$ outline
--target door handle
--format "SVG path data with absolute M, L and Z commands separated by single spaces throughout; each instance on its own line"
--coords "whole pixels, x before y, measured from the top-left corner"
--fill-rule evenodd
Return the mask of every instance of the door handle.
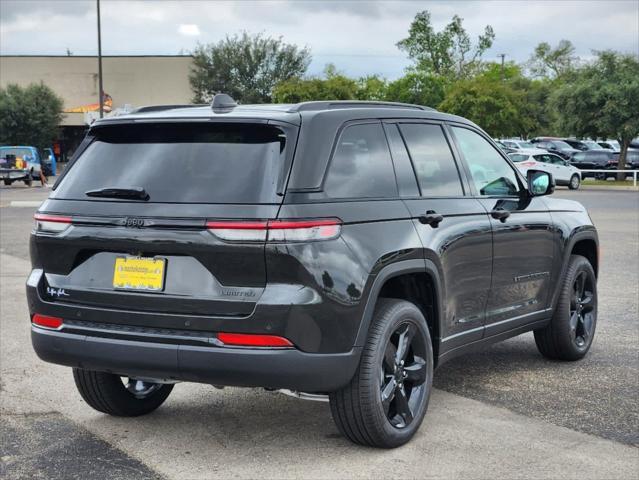
M 433 210 L 429 210 L 424 214 L 419 216 L 418 219 L 422 224 L 427 224 L 434 228 L 438 228 L 439 223 L 443 220 L 444 217 L 442 215 L 438 214 Z
M 500 207 L 498 207 L 491 211 L 491 216 L 495 219 L 500 220 L 503 224 L 506 220 L 510 215 L 510 211 L 504 209 Z

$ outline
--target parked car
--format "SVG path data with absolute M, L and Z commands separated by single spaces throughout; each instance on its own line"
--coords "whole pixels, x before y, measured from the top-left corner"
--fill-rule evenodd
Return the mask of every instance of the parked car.
M 581 180 L 581 175 L 579 169 L 571 165 L 569 161 L 565 160 L 557 155 L 538 149 L 526 149 L 518 152 L 509 154 L 509 156 L 521 172 L 526 175 L 528 170 L 532 169 L 545 171 L 551 173 L 557 184 L 567 186 L 571 189 L 575 190 L 579 188 Z
M 570 159 L 570 163 L 581 170 L 596 170 L 615 169 L 617 165 L 617 160 L 615 160 L 614 153 L 608 150 L 602 150 L 593 150 L 575 153 Z M 582 178 L 587 177 L 593 177 L 603 179 L 607 178 L 605 172 L 600 173 L 592 172 L 582 172 Z
M 537 148 L 531 142 L 518 139 L 501 139 L 500 142 L 507 147 L 517 151 L 525 149 Z
M 569 159 L 574 154 L 580 151 L 572 147 L 564 141 L 557 139 L 550 139 L 546 137 L 540 137 L 530 141 L 535 148 L 539 148 L 558 155 L 565 159 Z
M 593 150 L 597 151 L 605 149 L 596 142 L 591 140 L 579 140 L 568 138 L 564 138 L 563 141 L 572 147 L 578 150 L 583 151 L 588 151 Z
M 40 179 L 41 161 L 38 151 L 35 147 L 27 146 L 0 146 L 0 176 L 4 184 L 8 186 L 17 181 L 23 181 L 27 186 L 31 186 L 33 179 Z
M 128 115 L 94 121 L 73 162 L 60 176 L 57 187 L 37 211 L 31 239 L 32 272 L 26 280 L 32 343 L 40 359 L 72 367 L 75 383 L 84 400 L 97 411 L 119 416 L 139 416 L 159 408 L 178 381 L 290 390 L 312 398 L 327 398 L 338 429 L 355 443 L 387 448 L 405 444 L 420 426 L 429 404 L 434 368 L 458 355 L 531 330 L 542 355 L 563 361 L 584 358 L 594 337 L 597 318 L 598 236 L 586 210 L 578 202 L 552 198 L 554 178 L 545 171 L 529 169 L 525 178 L 485 132 L 469 121 L 424 107 L 380 102 L 328 101 L 281 105 L 238 106 L 228 95 L 216 95 L 211 106 L 141 110 Z
M 507 154 L 518 151 L 516 150 L 518 149 L 511 147 L 507 146 L 502 142 L 499 140 L 494 140 L 496 144 L 501 150 Z
M 605 139 L 606 140 L 598 141 L 598 143 L 602 148 L 606 149 L 611 150 L 614 152 L 620 152 L 621 148 L 619 143 L 617 140 L 613 140 Z
M 639 170 L 639 149 L 628 149 L 626 154 L 626 158 L 625 169 L 630 171 L 633 170 Z M 618 170 L 618 163 L 620 152 L 616 153 L 613 153 L 612 160 L 608 162 L 607 168 L 613 170 Z M 615 173 L 607 173 L 605 178 L 616 178 L 617 174 Z M 630 172 L 626 174 L 626 177 L 634 175 Z

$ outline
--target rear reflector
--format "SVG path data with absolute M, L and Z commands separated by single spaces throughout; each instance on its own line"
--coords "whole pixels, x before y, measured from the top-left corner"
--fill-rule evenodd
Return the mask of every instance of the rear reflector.
M 303 242 L 325 240 L 330 240 L 338 237 L 341 231 L 341 220 L 334 218 L 326 218 L 324 219 L 285 220 L 251 221 L 210 221 L 206 223 L 207 229 L 220 239 L 230 241 L 257 241 L 288 242 Z
M 226 345 L 235 346 L 275 347 L 293 347 L 293 344 L 287 339 L 283 337 L 271 335 L 248 334 L 228 333 L 218 333 L 217 338 Z
M 38 314 L 34 314 L 32 318 L 32 323 L 38 326 L 43 327 L 49 328 L 56 329 L 62 326 L 63 322 L 61 318 L 43 315 Z
M 71 217 L 65 216 L 52 215 L 36 213 L 34 216 L 36 232 L 49 233 L 59 233 L 65 230 L 70 226 L 72 221 Z

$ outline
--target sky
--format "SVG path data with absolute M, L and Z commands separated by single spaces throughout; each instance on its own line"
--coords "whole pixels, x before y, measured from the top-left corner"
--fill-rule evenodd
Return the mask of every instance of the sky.
M 297 0 L 187 1 L 150 0 L 145 1 L 101 0 L 103 55 L 143 55 L 188 53 L 199 43 L 209 43 L 240 32 L 261 33 L 310 48 L 313 59 L 307 74 L 319 75 L 327 63 L 334 63 L 338 70 L 350 76 L 378 74 L 390 79 L 398 78 L 411 63 L 404 53 L 397 49 L 396 43 L 406 37 L 411 22 L 417 12 L 429 9 L 436 30 L 442 29 L 455 14 L 462 17 L 467 31 L 475 39 L 489 23 L 494 29 L 496 37 L 493 47 L 485 54 L 484 59 L 498 61 L 497 55 L 504 53 L 507 61 L 523 62 L 529 58 L 535 46 L 543 40 L 555 46 L 562 38 L 572 41 L 580 58 L 589 59 L 593 50 L 611 49 L 639 55 L 639 0 L 541 1 L 382 1 Z M 97 55 L 96 6 L 95 0 L 0 0 L 0 55 L 34 54 L 65 55 L 68 49 L 75 55 Z

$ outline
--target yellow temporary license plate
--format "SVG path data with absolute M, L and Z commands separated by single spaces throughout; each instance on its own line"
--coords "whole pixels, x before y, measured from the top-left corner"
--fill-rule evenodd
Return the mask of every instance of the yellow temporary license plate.
M 166 260 L 161 258 L 123 257 L 118 257 L 115 261 L 113 280 L 113 288 L 150 291 L 162 291 L 164 284 L 164 279 Z

